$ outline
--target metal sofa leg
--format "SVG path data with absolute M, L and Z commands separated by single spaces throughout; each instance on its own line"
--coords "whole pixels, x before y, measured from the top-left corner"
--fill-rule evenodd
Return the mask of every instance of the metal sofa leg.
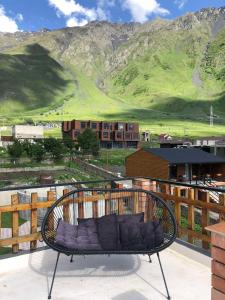
M 159 263 L 163 278 L 167 294 L 167 299 L 171 299 L 171 297 L 170 297 L 166 281 L 162 266 L 159 254 L 157 251 L 157 255 Z
M 73 261 L 73 255 L 71 255 L 70 263 L 74 262 Z
M 60 252 L 58 252 L 55 266 L 52 280 L 51 287 L 49 292 L 48 299 L 51 299 L 51 295 L 54 282 L 56 272 L 59 258 L 60 254 Z
M 152 263 L 151 254 L 148 254 L 149 259 L 149 263 Z

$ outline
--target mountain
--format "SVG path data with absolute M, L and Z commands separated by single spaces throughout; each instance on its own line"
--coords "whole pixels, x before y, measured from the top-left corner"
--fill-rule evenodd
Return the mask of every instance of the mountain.
M 35 32 L 0 33 L 0 117 L 16 122 L 22 121 L 27 118 L 32 118 L 36 120 L 58 120 L 74 118 L 81 118 L 135 120 L 140 121 L 143 127 L 162 126 L 166 124 L 173 126 L 186 123 L 201 127 L 207 122 L 210 106 L 213 105 L 216 122 L 221 125 L 224 131 L 225 112 L 225 7 L 217 9 L 213 8 L 203 9 L 195 13 L 189 13 L 175 20 L 157 19 L 151 22 L 144 23 L 114 24 L 107 22 L 92 22 L 83 27 L 66 28 L 53 31 L 45 29 Z

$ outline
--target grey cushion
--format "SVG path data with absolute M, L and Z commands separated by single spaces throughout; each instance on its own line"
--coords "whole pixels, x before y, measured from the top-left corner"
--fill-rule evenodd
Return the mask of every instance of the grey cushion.
M 136 223 L 143 222 L 144 220 L 144 213 L 142 212 L 143 213 L 131 214 L 117 215 L 117 222 L 120 223 L 127 222 L 132 223 Z
M 155 241 L 154 246 L 156 247 L 161 245 L 164 241 L 164 233 L 163 228 L 160 222 L 161 221 L 156 220 L 158 221 L 153 221 L 154 230 L 155 234 Z
M 59 223 L 56 235 L 55 242 L 60 245 L 67 248 L 77 250 L 102 250 L 101 246 L 98 239 L 96 222 L 93 218 L 92 220 L 85 220 L 80 223 L 81 224 L 76 225 L 72 225 L 65 222 L 61 220 Z
M 60 245 L 67 248 L 72 249 L 76 249 L 77 247 L 77 241 L 76 239 L 78 230 L 78 226 L 72 225 L 63 221 L 64 220 L 60 220 L 60 222 L 59 222 L 56 234 L 55 242 Z
M 117 250 L 118 248 L 118 236 L 117 221 L 116 214 L 112 214 L 110 215 L 106 215 L 97 219 L 98 232 L 99 240 L 101 245 L 104 250 Z
M 142 235 L 142 227 L 143 223 L 127 222 L 123 222 L 119 224 L 120 232 L 120 238 L 121 246 L 123 250 L 141 250 L 145 249 L 145 244 Z

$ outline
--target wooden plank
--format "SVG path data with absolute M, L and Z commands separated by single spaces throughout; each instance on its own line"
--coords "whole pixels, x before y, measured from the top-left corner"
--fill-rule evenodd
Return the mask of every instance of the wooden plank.
M 19 213 L 18 211 L 14 211 L 13 213 L 12 211 L 12 235 L 13 239 L 15 237 L 17 238 L 19 235 Z M 19 199 L 18 194 L 16 194 L 11 196 L 11 204 L 14 205 L 18 204 L 19 203 Z M 12 245 L 12 249 L 13 253 L 17 253 L 19 250 L 19 243 L 15 243 L 13 244 Z
M 112 193 L 108 192 L 104 195 L 105 203 L 105 215 L 109 215 L 110 213 L 111 207 L 110 202 L 111 198 L 111 194 Z M 106 187 L 106 189 L 111 189 L 111 184 L 107 184 Z
M 209 210 L 206 208 L 202 208 L 201 224 L 202 228 L 202 234 L 207 235 L 207 232 L 205 228 L 208 226 L 209 218 Z M 210 199 L 209 192 L 205 192 L 203 197 L 203 201 L 207 203 L 211 202 L 210 201 Z M 209 247 L 209 243 L 203 240 L 202 242 L 202 246 L 204 249 L 208 249 Z
M 139 204 L 138 206 L 139 200 L 139 193 L 138 192 L 134 192 L 134 202 L 133 213 L 138 213 L 139 211 Z
M 181 234 L 186 234 L 192 236 L 192 238 L 196 238 L 203 241 L 210 243 L 211 239 L 208 235 L 202 234 L 202 233 L 190 230 L 189 229 L 180 227 L 179 230 Z
M 157 192 L 156 195 L 160 197 L 164 200 L 167 201 L 172 201 L 187 204 L 193 205 L 197 208 L 206 208 L 213 212 L 220 213 L 225 213 L 225 207 L 223 207 L 217 204 L 212 203 L 208 203 L 198 200 L 194 200 L 182 197 L 180 197 L 173 195 L 169 195 L 162 193 Z
M 179 230 L 181 223 L 181 206 L 180 202 L 175 202 L 175 216 L 178 228 L 177 237 L 181 236 L 180 235 L 180 231 Z M 176 197 L 180 197 L 180 195 L 181 191 L 179 187 L 175 187 L 174 190 L 174 196 Z
M 34 241 L 32 240 L 37 240 L 41 238 L 41 233 L 39 232 L 31 234 L 28 235 L 20 236 L 19 236 L 11 238 L 4 239 L 0 239 L 0 247 L 12 245 L 16 245 L 20 243 Z
M 63 202 L 63 219 L 64 221 L 69 223 L 70 221 L 70 216 L 69 203 L 68 198 L 65 198 Z M 63 191 L 63 195 L 65 195 L 69 193 L 69 189 L 64 189 Z
M 37 208 L 31 210 L 31 234 L 36 233 L 37 233 Z M 32 193 L 31 196 L 31 203 L 33 203 L 37 202 L 38 198 L 38 194 L 36 193 Z M 30 248 L 31 250 L 35 250 L 37 247 L 37 240 L 34 240 L 30 242 Z
M 188 229 L 192 231 L 194 231 L 195 225 L 195 210 L 194 205 L 188 205 Z M 193 199 L 194 201 L 195 193 L 194 189 L 188 189 L 188 197 L 189 199 Z M 188 242 L 193 244 L 194 240 L 193 242 L 193 236 L 190 234 L 188 234 Z
M 98 218 L 98 202 L 96 201 L 95 200 L 92 204 L 92 212 L 93 218 Z M 97 193 L 98 192 L 94 191 L 93 190 L 92 195 L 96 195 Z
M 46 202 L 39 202 L 35 203 L 19 204 L 3 206 L 0 207 L 0 212 L 7 212 L 20 211 L 29 210 L 37 208 L 46 208 L 51 207 L 54 203 L 56 201 L 48 201 Z M 79 197 L 75 199 L 75 203 L 80 203 L 97 201 L 107 199 L 116 199 L 124 197 L 130 197 L 132 196 L 132 192 L 124 192 L 122 196 L 121 193 L 116 192 L 112 192 L 110 197 L 108 192 L 105 196 L 103 195 L 97 195 L 91 196 Z M 73 199 L 63 200 L 62 204 L 66 202 L 71 203 L 73 203 Z M 54 192 L 51 191 L 47 193 L 53 193 L 54 196 Z
M 55 200 L 55 195 L 53 191 L 48 191 L 47 194 L 47 200 L 46 204 L 47 202 L 49 206 L 48 207 L 52 206 L 54 204 Z M 53 231 L 54 229 L 54 212 L 52 212 L 49 216 L 48 220 L 48 224 L 47 226 L 49 231 Z
M 84 201 L 80 202 L 79 200 L 78 205 L 78 218 L 84 218 Z M 84 192 L 78 192 L 78 198 L 80 198 L 84 200 L 86 197 L 84 197 Z

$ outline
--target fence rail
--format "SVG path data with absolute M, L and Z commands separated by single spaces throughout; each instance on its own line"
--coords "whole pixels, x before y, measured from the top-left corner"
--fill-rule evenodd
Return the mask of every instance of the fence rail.
M 209 249 L 210 245 L 210 238 L 205 229 L 208 225 L 225 220 L 225 189 L 221 189 L 194 185 L 184 183 L 180 183 L 149 178 L 126 178 L 131 181 L 134 188 L 139 188 L 148 190 L 153 192 L 168 203 L 173 210 L 175 215 L 178 227 L 178 238 L 184 239 L 190 243 L 194 243 L 199 242 L 204 249 Z M 31 193 L 29 203 L 20 203 L 20 199 L 17 191 L 26 188 L 24 187 L 14 187 L 15 194 L 11 196 L 11 205 L 0 206 L 0 225 L 4 213 L 10 213 L 12 216 L 12 237 L 8 238 L 0 237 L 0 247 L 11 246 L 13 253 L 19 252 L 19 243 L 29 242 L 31 251 L 37 249 L 37 241 L 42 238 L 38 231 L 38 213 L 40 209 L 47 209 L 52 206 L 56 199 L 56 195 L 54 191 L 48 191 L 46 197 L 46 201 L 38 201 L 39 197 L 38 188 L 36 193 Z M 110 187 L 122 188 L 124 179 L 116 179 L 116 185 L 114 183 L 115 179 L 97 181 L 72 183 L 73 187 L 71 187 L 71 183 L 64 184 L 63 194 L 67 193 L 76 186 L 79 187 L 83 184 L 87 185 L 90 183 L 102 184 L 102 187 L 112 188 Z M 98 218 L 98 201 L 105 200 L 105 209 L 108 209 L 108 201 L 112 195 L 105 195 L 104 199 L 99 195 L 94 192 L 89 196 L 84 197 L 86 202 L 92 202 L 92 215 Z M 30 233 L 23 236 L 19 236 L 19 217 L 21 211 L 30 211 Z M 84 208 L 83 197 L 81 193 L 76 199 L 80 216 L 84 216 Z M 213 203 L 209 193 L 213 190 L 219 191 L 219 203 Z M 118 209 L 123 212 L 122 202 L 118 202 Z M 130 197 L 130 192 L 123 193 L 123 197 Z M 45 185 L 39 186 L 37 188 L 50 187 L 54 185 Z M 67 208 L 66 203 L 64 209 L 66 214 Z M 6 189 L 1 189 L 0 192 L 8 190 Z M 59 184 L 53 186 L 63 186 Z M 28 189 L 35 187 L 25 187 Z M 114 193 L 116 198 L 119 196 Z M 68 204 L 70 200 L 66 199 Z M 198 227 L 196 230 L 196 223 Z

